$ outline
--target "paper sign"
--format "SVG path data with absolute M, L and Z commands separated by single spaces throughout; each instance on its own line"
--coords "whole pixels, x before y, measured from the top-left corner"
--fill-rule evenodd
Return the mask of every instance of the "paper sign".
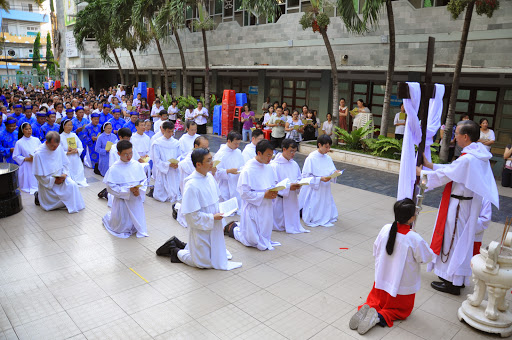
M 68 140 L 67 141 L 68 149 L 77 149 L 77 145 L 76 141 L 74 137 L 70 137 L 66 139 Z
M 223 214 L 223 218 L 231 215 L 237 211 L 238 209 L 238 203 L 236 197 L 234 197 L 226 201 L 219 203 L 219 212 Z
M 112 146 L 115 144 L 110 141 L 109 140 L 106 144 L 105 149 L 106 151 L 110 151 L 112 147 Z

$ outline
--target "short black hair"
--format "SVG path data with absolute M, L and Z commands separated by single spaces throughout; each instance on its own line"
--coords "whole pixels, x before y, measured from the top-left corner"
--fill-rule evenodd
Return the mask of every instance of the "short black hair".
M 319 136 L 317 140 L 317 147 L 321 146 L 319 145 L 323 145 L 327 144 L 332 145 L 332 141 L 331 137 L 325 134 L 320 136 Z
M 238 132 L 233 130 L 228 133 L 227 138 L 228 141 L 233 142 L 235 140 L 242 140 L 242 135 Z
M 263 140 L 259 141 L 256 146 L 256 154 L 260 153 L 263 154 L 266 150 L 270 150 L 269 149 L 273 151 L 275 149 L 271 142 L 263 138 Z
M 119 138 L 130 137 L 132 136 L 132 131 L 128 128 L 122 128 L 118 130 L 118 134 Z
M 169 114 L 168 113 L 165 109 L 161 110 L 160 109 L 159 115 L 161 116 L 165 114 Z
M 254 129 L 252 132 L 252 137 L 254 137 L 255 138 L 261 136 L 259 135 L 263 135 L 263 131 L 260 129 Z
M 186 129 L 188 130 L 191 126 L 196 125 L 198 124 L 195 121 L 191 120 L 187 120 L 186 123 Z
M 487 118 L 482 118 L 479 120 L 479 124 L 481 124 L 485 121 L 489 122 Z
M 462 121 L 458 122 L 457 126 L 460 126 L 460 134 L 463 135 L 467 134 L 472 142 L 477 142 L 480 138 L 480 125 L 475 122 L 471 120 L 465 120 L 467 121 Z
M 205 157 L 210 153 L 208 149 L 202 148 L 197 148 L 192 151 L 191 158 L 194 167 L 197 167 L 197 163 L 201 163 L 203 162 Z
M 203 136 L 198 136 L 200 137 L 196 137 L 194 141 L 194 147 L 197 146 L 199 146 L 200 145 L 202 140 L 205 139 L 203 140 L 208 140 L 207 138 Z
M 174 126 L 175 126 L 173 122 L 169 121 L 166 121 L 162 123 L 161 128 L 164 130 L 170 129 L 168 130 L 174 130 Z
M 126 140 L 119 140 L 116 145 L 118 153 L 120 153 L 125 150 L 130 149 L 132 148 L 132 144 L 130 141 Z
M 298 145 L 297 142 L 292 139 L 288 138 L 284 138 L 282 142 L 282 150 L 287 149 L 291 147 L 295 149 L 298 149 Z
M 138 119 L 134 124 L 136 127 L 140 125 L 140 124 L 144 125 L 145 123 L 145 121 L 141 119 Z

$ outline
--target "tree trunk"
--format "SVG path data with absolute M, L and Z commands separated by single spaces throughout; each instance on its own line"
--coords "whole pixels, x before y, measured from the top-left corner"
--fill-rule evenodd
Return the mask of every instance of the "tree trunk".
M 132 52 L 131 49 L 128 49 L 128 51 L 130 55 L 131 60 L 133 65 L 136 79 L 136 84 L 140 83 L 139 82 L 139 75 L 137 66 Z M 128 85 L 130 84 L 125 84 Z
M 467 41 L 470 26 L 475 2 L 474 0 L 468 3 L 466 10 L 461 39 L 454 73 L 449 101 L 448 112 L 446 120 L 443 138 L 441 144 L 440 159 L 446 162 L 452 161 L 448 159 L 450 142 L 452 137 L 452 131 L 454 123 L 455 107 L 456 107 L 458 90 L 460 81 L 460 77 Z
M 393 80 L 395 64 L 395 34 L 394 17 L 392 4 L 391 0 L 386 0 L 386 4 L 387 14 L 389 29 L 389 52 L 388 69 L 386 77 L 386 85 L 385 92 L 382 115 L 381 124 L 380 130 L 381 130 L 380 134 L 387 137 L 388 125 L 390 114 L 390 97 L 392 92 Z
M 165 84 L 164 89 L 165 87 L 165 95 L 169 94 L 170 96 L 169 87 L 168 76 L 168 72 L 167 68 L 163 54 L 159 40 L 155 35 L 154 37 L 157 47 L 159 53 L 163 68 L 164 74 Z
M 175 27 L 174 29 L 174 33 L 179 51 L 182 65 L 182 78 L 181 82 L 182 86 L 182 96 L 186 97 L 187 95 L 187 77 L 186 62 L 183 49 L 180 38 L 179 37 L 178 31 Z
M 111 47 L 111 50 L 114 56 L 116 63 L 117 64 L 120 75 L 122 85 L 123 84 L 125 84 L 124 79 L 123 70 L 121 66 L 120 62 L 114 48 Z
M 339 112 L 338 108 L 339 104 L 338 99 L 338 78 L 337 67 L 335 58 L 327 33 L 326 28 L 320 27 L 320 33 L 324 41 L 327 50 L 331 68 L 331 74 L 333 89 L 332 115 L 333 126 L 338 127 Z M 337 139 L 335 134 L 333 134 L 333 143 L 337 144 Z
M 203 28 L 202 30 L 203 46 L 204 51 L 205 67 L 205 99 L 204 108 L 205 106 L 208 111 L 210 111 L 210 95 L 209 90 L 210 92 L 209 85 L 209 68 L 208 53 L 206 36 L 206 32 Z M 213 112 L 209 112 L 209 117 L 212 117 Z

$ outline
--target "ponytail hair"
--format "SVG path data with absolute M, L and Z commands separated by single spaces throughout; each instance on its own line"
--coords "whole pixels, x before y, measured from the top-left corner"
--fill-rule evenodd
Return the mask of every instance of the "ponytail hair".
M 416 213 L 416 206 L 414 202 L 409 198 L 405 198 L 405 199 L 398 201 L 394 204 L 394 208 L 395 220 L 392 225 L 389 232 L 388 241 L 386 245 L 386 250 L 388 255 L 392 255 L 393 253 L 398 228 L 397 223 L 406 224 Z

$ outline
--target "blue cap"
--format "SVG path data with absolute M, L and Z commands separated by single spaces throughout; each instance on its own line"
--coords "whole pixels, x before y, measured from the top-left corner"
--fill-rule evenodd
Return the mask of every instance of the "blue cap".
M 132 111 L 128 114 L 133 115 L 137 115 L 138 117 L 139 113 L 135 111 Z
M 80 106 L 77 106 L 75 110 L 75 111 L 84 110 L 84 107 Z
M 89 116 L 92 118 L 99 118 L 100 116 L 101 115 L 97 113 L 93 113 Z
M 74 112 L 74 110 L 72 109 L 66 109 L 65 113 L 66 111 L 66 113 L 70 112 Z
M 37 112 L 36 115 L 38 117 L 46 117 L 46 112 Z
M 24 110 L 32 110 L 33 106 L 28 105 L 24 107 Z
M 16 124 L 17 122 L 17 120 L 16 119 L 12 117 L 8 117 L 6 121 L 6 125 L 11 124 Z
M 56 115 L 56 112 L 52 110 L 50 111 L 45 115 L 48 117 L 53 114 Z
M 112 107 L 108 104 L 103 104 L 103 108 L 110 108 Z
M 115 113 L 121 113 L 121 109 L 113 109 L 112 112 Z
M 12 107 L 14 108 L 22 108 L 23 110 L 23 105 L 19 104 L 17 104 Z

